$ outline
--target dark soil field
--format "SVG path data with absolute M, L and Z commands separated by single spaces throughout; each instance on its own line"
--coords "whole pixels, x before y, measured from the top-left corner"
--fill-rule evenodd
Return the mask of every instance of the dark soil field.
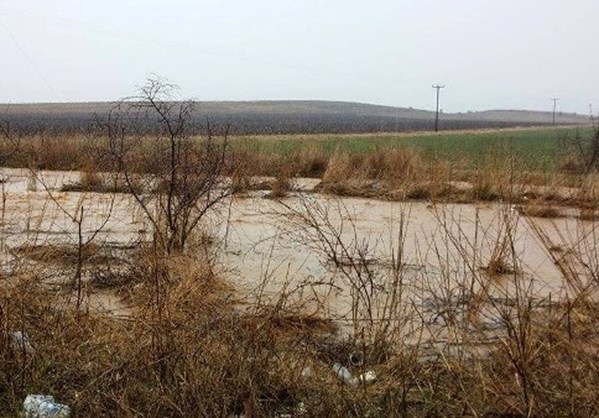
M 234 134 L 279 134 L 326 133 L 402 132 L 434 130 L 435 113 L 431 111 L 345 102 L 311 101 L 258 101 L 254 102 L 195 102 L 191 123 L 197 133 L 201 132 L 207 123 L 231 125 Z M 42 129 L 47 132 L 66 133 L 94 129 L 96 116 L 105 116 L 115 104 L 111 103 L 47 103 L 43 104 L 10 104 L 0 105 L 0 120 L 10 121 L 15 129 L 29 133 Z M 444 130 L 494 128 L 521 126 L 543 126 L 552 124 L 552 113 L 546 112 L 511 110 L 501 110 L 450 114 L 442 114 L 440 128 Z M 580 125 L 588 123 L 588 117 L 574 114 L 560 114 L 556 118 L 556 123 Z

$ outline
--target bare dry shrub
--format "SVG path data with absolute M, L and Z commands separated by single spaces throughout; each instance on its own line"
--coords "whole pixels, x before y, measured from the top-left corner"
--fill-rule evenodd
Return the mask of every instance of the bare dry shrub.
M 493 278 L 503 275 L 518 273 L 518 260 L 514 253 L 514 245 L 518 223 L 518 217 L 516 213 L 506 206 L 500 213 L 500 218 L 496 240 L 493 244 L 492 250 L 487 263 L 484 267 L 485 273 Z
M 111 111 L 105 120 L 99 122 L 109 145 L 109 156 L 111 163 L 123 177 L 128 190 L 152 226 L 154 237 L 163 252 L 170 253 L 185 249 L 188 241 L 204 216 L 230 194 L 231 190 L 225 184 L 224 177 L 228 144 L 228 126 L 222 130 L 222 137 L 217 138 L 216 131 L 208 124 L 206 136 L 200 140 L 189 135 L 193 103 L 173 100 L 177 88 L 161 78 L 151 78 L 139 91 L 138 96 L 121 101 Z M 149 146 L 157 161 L 155 167 L 144 176 L 143 191 L 153 191 L 147 195 L 135 189 L 133 180 L 140 174 L 135 168 L 139 158 Z

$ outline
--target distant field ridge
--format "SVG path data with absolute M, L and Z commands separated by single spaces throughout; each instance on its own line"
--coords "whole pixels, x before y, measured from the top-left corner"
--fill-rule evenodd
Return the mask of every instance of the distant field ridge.
M 193 124 L 199 128 L 208 121 L 231 124 L 235 133 L 249 134 L 342 133 L 422 131 L 433 129 L 435 112 L 426 110 L 361 103 L 311 100 L 274 101 L 197 101 Z M 9 121 L 22 130 L 33 131 L 40 129 L 55 131 L 89 128 L 93 123 L 95 115 L 104 116 L 115 103 L 107 102 L 88 102 L 84 103 L 50 103 L 6 104 L 0 105 L 0 120 Z M 553 121 L 551 112 L 523 110 L 489 110 L 485 111 L 458 113 L 444 113 L 441 118 L 441 128 L 446 130 L 512 127 L 516 126 L 549 125 Z M 588 118 L 583 115 L 558 113 L 557 124 L 588 124 Z

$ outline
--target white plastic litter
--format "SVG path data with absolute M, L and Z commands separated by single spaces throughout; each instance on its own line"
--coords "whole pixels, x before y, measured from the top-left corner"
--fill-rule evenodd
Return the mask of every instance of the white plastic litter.
M 67 406 L 62 404 L 56 403 L 53 396 L 43 395 L 28 395 L 23 403 L 23 407 L 25 414 L 25 418 L 69 418 L 71 413 L 70 408 Z
M 308 378 L 312 377 L 312 370 L 310 366 L 308 366 L 304 368 L 301 373 L 302 378 L 306 379 L 310 379 Z
M 337 375 L 341 379 L 346 383 L 352 386 L 355 386 L 361 383 L 365 384 L 370 383 L 376 380 L 377 376 L 375 372 L 371 370 L 364 373 L 356 377 L 352 376 L 351 372 L 344 366 L 336 362 L 333 366 L 333 370 Z
M 355 385 L 358 383 L 356 379 L 352 376 L 351 372 L 344 366 L 336 362 L 333 366 L 333 370 L 337 375 L 337 376 L 341 379 L 346 383 L 350 385 Z
M 33 354 L 35 350 L 31 344 L 28 334 L 19 330 L 11 333 L 11 341 L 14 349 L 19 351 L 24 350 L 28 354 Z
M 361 383 L 370 383 L 376 380 L 377 376 L 375 372 L 371 370 L 370 370 L 359 376 L 358 377 L 358 381 Z

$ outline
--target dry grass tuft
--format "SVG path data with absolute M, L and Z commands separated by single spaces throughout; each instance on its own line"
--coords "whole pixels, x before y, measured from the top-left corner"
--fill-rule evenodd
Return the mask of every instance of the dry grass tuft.
M 138 194 L 142 192 L 144 188 L 140 178 L 132 178 L 132 182 L 129 186 L 122 177 L 122 176 L 110 174 L 102 174 L 92 171 L 83 171 L 81 174 L 81 179 L 79 182 L 66 184 L 61 187 L 59 191 L 66 192 L 79 192 L 83 193 L 87 192 L 96 193 L 107 193 L 111 194 L 118 193 L 131 193 L 132 190 Z
M 589 221 L 595 221 L 599 220 L 599 214 L 595 209 L 587 208 L 580 208 L 578 218 L 582 220 Z
M 287 196 L 288 192 L 292 190 L 292 187 L 290 179 L 283 176 L 278 176 L 271 184 L 271 193 L 268 194 L 267 197 L 275 199 L 279 199 Z
M 270 188 L 271 192 L 265 197 L 275 199 L 280 199 L 286 197 L 293 188 L 293 184 L 292 179 L 288 170 L 282 169 L 275 178 L 274 181 L 270 182 Z
M 26 393 L 48 393 L 72 407 L 75 416 L 282 416 L 453 416 L 465 414 L 495 416 L 549 416 L 556 413 L 589 416 L 596 415 L 599 378 L 597 347 L 599 343 L 599 306 L 588 299 L 577 298 L 573 301 L 539 303 L 532 295 L 522 295 L 497 308 L 500 338 L 480 341 L 485 335 L 468 329 L 472 324 L 458 315 L 459 309 L 469 309 L 477 315 L 486 307 L 498 306 L 500 300 L 485 292 L 465 293 L 463 298 L 446 298 L 441 310 L 452 313 L 455 323 L 447 328 L 460 334 L 458 346 L 429 346 L 424 342 L 409 342 L 392 334 L 370 341 L 358 334 L 341 337 L 337 323 L 330 318 L 286 307 L 285 302 L 276 305 L 242 306 L 237 303 L 234 285 L 222 279 L 211 256 L 194 252 L 159 255 L 150 244 L 135 251 L 120 278 L 114 273 L 103 284 L 108 288 L 118 287 L 130 310 L 127 318 L 116 318 L 76 309 L 44 284 L 43 278 L 25 270 L 0 283 L 0 409 L 16 416 Z M 509 257 L 509 239 L 499 239 L 485 271 L 490 275 L 517 274 Z M 372 370 L 378 377 L 370 383 L 342 381 L 333 370 L 333 363 L 345 365 L 354 378 Z M 18 329 L 27 333 L 33 352 L 10 343 L 10 332 Z M 391 312 L 388 321 L 405 311 L 401 303 Z M 33 251 L 44 261 L 48 258 L 39 247 Z M 67 260 L 73 252 L 62 249 L 61 259 Z M 87 250 L 91 258 L 97 250 L 90 246 Z
M 525 205 L 521 207 L 521 213 L 525 216 L 541 218 L 557 218 L 562 216 L 560 210 L 552 206 L 542 205 L 534 203 L 530 203 L 532 204 Z
M 407 149 L 397 148 L 392 148 L 388 149 L 382 149 L 366 154 L 360 155 L 337 151 L 331 158 L 323 177 L 323 182 L 332 184 L 339 183 L 352 179 L 359 179 L 380 180 L 393 185 L 402 184 L 408 184 L 423 176 L 423 165 L 418 156 L 415 152 Z
M 505 258 L 499 257 L 495 257 L 490 260 L 488 264 L 484 267 L 484 271 L 490 276 L 493 277 L 510 274 L 514 274 L 515 270 L 513 266 Z
M 322 334 L 335 334 L 338 328 L 331 318 L 324 318 L 320 316 L 312 314 L 306 314 L 302 312 L 288 311 L 282 311 L 273 306 L 266 306 L 260 308 L 258 313 L 245 316 L 246 320 L 268 323 L 268 326 L 282 333 L 294 333 L 299 332 L 311 334 L 313 333 Z
M 25 245 L 14 248 L 12 251 L 16 256 L 24 256 L 31 260 L 46 263 L 50 263 L 60 265 L 76 265 L 79 261 L 79 250 L 77 246 L 73 245 L 42 244 L 40 245 Z M 111 253 L 109 248 L 102 248 L 94 243 L 90 243 L 82 246 L 81 251 L 82 262 L 94 264 L 106 264 L 120 260 L 117 256 Z
M 292 157 L 297 166 L 296 172 L 298 176 L 303 177 L 321 178 L 326 171 L 329 161 L 330 155 L 315 146 L 304 148 Z

